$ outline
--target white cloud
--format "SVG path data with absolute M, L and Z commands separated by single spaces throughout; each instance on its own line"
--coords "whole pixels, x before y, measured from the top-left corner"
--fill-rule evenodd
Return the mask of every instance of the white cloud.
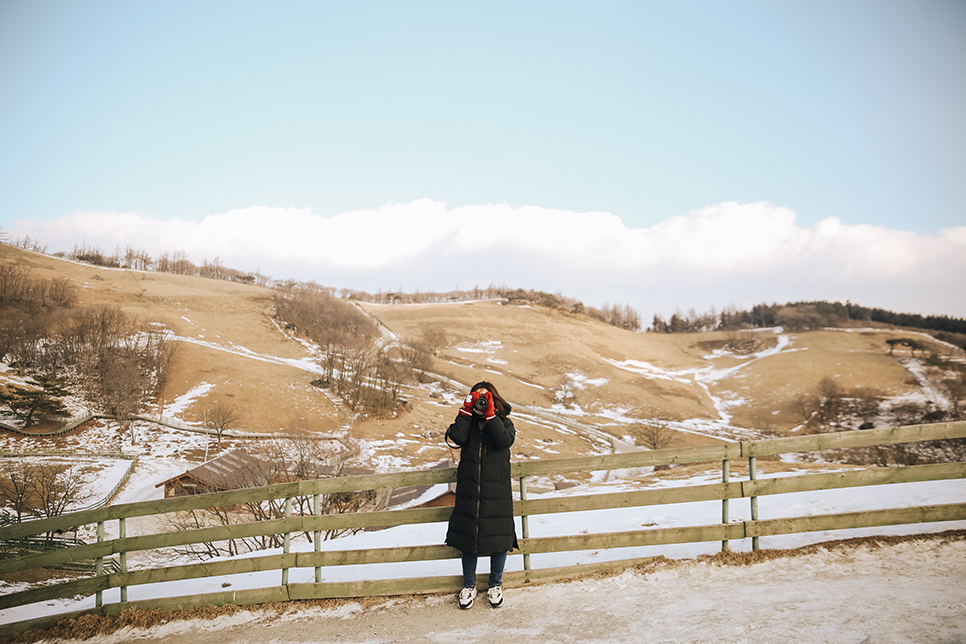
M 75 212 L 54 220 L 20 220 L 9 229 L 15 238 L 28 234 L 53 250 L 67 250 L 80 243 L 108 250 L 129 246 L 156 254 L 183 249 L 195 263 L 218 257 L 228 266 L 348 288 L 446 290 L 494 283 L 566 293 L 595 306 L 607 301 L 631 303 L 645 314 L 736 304 L 813 299 L 838 299 L 898 310 L 966 316 L 966 300 L 956 296 L 966 277 L 966 226 L 946 229 L 930 236 L 869 225 L 849 226 L 832 217 L 808 227 L 797 226 L 795 211 L 765 202 L 742 204 L 730 201 L 701 208 L 646 228 L 630 229 L 616 216 L 603 212 L 578 213 L 537 207 L 490 204 L 450 209 L 443 203 L 426 199 L 322 217 L 306 209 L 255 206 L 208 216 L 201 221 L 159 220 L 140 213 Z

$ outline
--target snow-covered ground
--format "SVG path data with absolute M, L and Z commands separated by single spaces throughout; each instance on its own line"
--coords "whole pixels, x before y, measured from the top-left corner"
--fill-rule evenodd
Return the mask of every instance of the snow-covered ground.
M 626 571 L 617 576 L 507 589 L 505 606 L 492 611 L 482 595 L 471 610 L 459 611 L 452 596 L 404 597 L 364 605 L 356 602 L 289 605 L 283 614 L 276 608 L 237 611 L 216 616 L 204 616 L 143 628 L 129 627 L 88 640 L 94 644 L 118 644 L 135 641 L 152 641 L 170 644 L 257 644 L 332 643 L 351 644 L 453 642 L 469 644 L 489 642 L 560 644 L 577 642 L 599 644 L 670 642 L 729 644 L 773 643 L 806 644 L 949 644 L 966 641 L 966 540 L 923 540 L 873 547 L 820 549 L 813 553 L 740 566 L 722 566 L 702 561 L 642 572 Z

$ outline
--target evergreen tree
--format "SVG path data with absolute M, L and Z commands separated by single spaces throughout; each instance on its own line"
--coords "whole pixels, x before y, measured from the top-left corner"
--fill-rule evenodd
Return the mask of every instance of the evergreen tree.
M 34 376 L 28 383 L 34 387 L 25 387 L 17 385 L 9 385 L 4 392 L 0 392 L 0 405 L 8 408 L 18 418 L 23 420 L 25 428 L 30 427 L 36 419 L 43 419 L 55 417 L 69 417 L 70 413 L 59 399 L 69 394 L 65 379 L 52 374 Z

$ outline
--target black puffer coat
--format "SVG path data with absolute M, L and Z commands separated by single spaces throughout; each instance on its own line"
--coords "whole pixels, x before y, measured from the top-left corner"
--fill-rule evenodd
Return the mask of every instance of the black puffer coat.
M 514 524 L 510 472 L 510 446 L 514 443 L 516 433 L 512 421 L 498 415 L 485 423 L 481 417 L 459 414 L 446 433 L 447 438 L 462 448 L 458 468 L 455 506 L 449 521 L 446 544 L 459 550 L 485 556 L 518 548 Z

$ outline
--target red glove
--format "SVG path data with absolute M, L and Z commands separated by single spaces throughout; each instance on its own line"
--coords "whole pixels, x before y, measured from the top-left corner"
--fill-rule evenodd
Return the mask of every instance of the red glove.
M 473 393 L 468 394 L 464 401 L 463 405 L 459 413 L 462 415 L 470 416 L 474 413 L 474 409 L 473 404 L 475 400 L 478 396 L 476 392 L 471 392 Z
M 495 408 L 493 400 L 492 395 L 489 391 L 485 391 L 481 396 L 486 399 L 487 405 L 485 409 L 482 414 L 487 422 L 488 421 L 495 417 Z

